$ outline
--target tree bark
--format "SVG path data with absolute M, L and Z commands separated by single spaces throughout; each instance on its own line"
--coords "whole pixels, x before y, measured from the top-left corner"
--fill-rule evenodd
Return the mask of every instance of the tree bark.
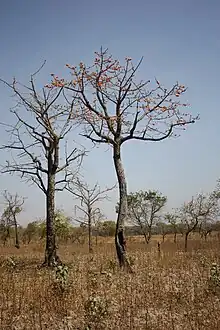
M 176 241 L 177 233 L 175 231 L 174 236 L 174 243 L 176 243 Z
M 88 241 L 89 249 L 89 253 L 92 253 L 92 220 L 91 209 L 89 206 L 88 215 L 88 235 L 89 237 L 88 236 L 89 243 Z
M 126 242 L 124 230 L 125 224 L 127 220 L 128 216 L 127 195 L 127 185 L 123 165 L 121 159 L 120 149 L 120 145 L 114 145 L 113 159 L 119 186 L 119 207 L 116 226 L 115 239 L 115 243 L 118 260 L 120 268 L 127 268 L 131 272 L 131 267 L 128 259 L 126 253 Z
M 185 243 L 184 248 L 185 252 L 187 252 L 188 244 L 188 237 L 190 232 L 186 232 L 185 235 Z
M 56 251 L 57 250 L 56 245 L 54 222 L 55 220 L 55 199 L 56 173 L 59 163 L 59 140 L 55 135 L 49 145 L 47 149 L 48 154 L 47 155 L 48 167 L 47 180 L 46 203 L 46 241 L 45 258 L 44 265 L 47 266 L 52 267 L 60 263 L 61 263 L 60 258 L 57 256 Z
M 54 266 L 57 260 L 56 250 L 55 235 L 54 229 L 55 207 L 55 174 L 49 174 L 48 177 L 48 182 L 46 200 L 46 245 L 45 256 L 45 260 L 44 264 L 47 266 Z
M 145 243 L 148 244 L 148 242 L 149 244 L 147 235 L 144 231 L 143 234 L 145 240 Z
M 15 246 L 18 250 L 20 248 L 19 239 L 18 233 L 18 229 L 16 217 L 17 216 L 13 215 L 14 219 L 14 223 L 15 233 Z

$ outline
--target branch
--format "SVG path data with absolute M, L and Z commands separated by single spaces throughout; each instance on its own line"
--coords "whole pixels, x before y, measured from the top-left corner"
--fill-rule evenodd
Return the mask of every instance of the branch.
M 171 124 L 169 129 L 168 129 L 167 133 L 166 133 L 162 136 L 158 138 L 147 138 L 145 137 L 146 131 L 144 131 L 142 136 L 136 136 L 134 135 L 134 131 L 136 127 L 136 126 L 132 128 L 129 135 L 121 139 L 121 144 L 125 142 L 126 141 L 133 139 L 136 140 L 149 141 L 158 142 L 156 141 L 161 141 L 169 137 L 173 132 L 173 128 L 179 126 L 183 126 L 189 124 L 195 123 L 195 122 L 194 118 L 193 120 L 190 120 L 183 123 L 177 123 Z

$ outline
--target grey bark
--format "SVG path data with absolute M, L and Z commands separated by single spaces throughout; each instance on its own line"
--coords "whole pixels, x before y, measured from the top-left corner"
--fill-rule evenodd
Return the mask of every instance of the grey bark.
M 126 181 L 125 174 L 121 158 L 120 148 L 120 144 L 114 146 L 113 159 L 119 186 L 119 207 L 117 219 L 115 237 L 115 241 L 116 251 L 120 268 L 127 268 L 131 272 L 131 268 L 126 253 L 126 242 L 124 230 L 125 226 L 128 216 L 127 193 L 127 185 Z

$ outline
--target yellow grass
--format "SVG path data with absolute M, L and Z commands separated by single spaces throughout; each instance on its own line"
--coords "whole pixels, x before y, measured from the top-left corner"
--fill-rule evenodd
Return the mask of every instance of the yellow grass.
M 86 246 L 74 245 L 60 246 L 59 253 L 62 259 L 69 267 L 69 284 L 63 292 L 57 283 L 56 285 L 54 271 L 38 268 L 43 259 L 44 249 L 40 244 L 35 243 L 28 246 L 22 246 L 20 250 L 10 247 L 1 247 L 0 272 L 0 329 L 34 330 L 41 329 L 67 330 L 74 329 L 151 329 L 164 330 L 175 329 L 185 330 L 196 329 L 200 330 L 205 329 L 209 330 L 220 329 L 220 296 L 218 292 L 210 289 L 208 283 L 211 262 L 220 263 L 219 257 L 220 243 L 216 237 L 209 238 L 207 242 L 201 241 L 196 237 L 192 236 L 189 242 L 189 253 L 182 252 L 183 243 L 178 236 L 178 245 L 173 244 L 172 237 L 167 237 L 165 242 L 161 244 L 161 254 L 158 256 L 157 241 L 160 237 L 154 238 L 150 246 L 146 246 L 141 237 L 128 239 L 128 248 L 134 270 L 133 274 L 126 274 L 118 270 L 115 255 L 113 238 L 99 239 L 92 255 L 88 255 Z

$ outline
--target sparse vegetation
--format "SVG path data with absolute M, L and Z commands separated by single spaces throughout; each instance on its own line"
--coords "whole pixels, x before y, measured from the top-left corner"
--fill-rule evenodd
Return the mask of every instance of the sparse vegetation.
M 16 120 L 11 124 L 4 124 L 9 142 L 1 146 L 2 150 L 12 151 L 13 155 L 1 168 L 2 174 L 17 174 L 26 181 L 36 185 L 45 194 L 45 219 L 31 222 L 24 228 L 18 225 L 17 216 L 22 210 L 24 200 L 5 192 L 4 197 L 7 204 L 2 213 L 0 225 L 0 329 L 26 330 L 115 329 L 156 329 L 196 329 L 220 329 L 220 226 L 219 217 L 220 185 L 219 181 L 214 191 L 206 195 L 201 193 L 175 210 L 165 212 L 167 197 L 155 190 L 127 192 L 127 180 L 121 155 L 123 143 L 132 140 L 158 142 L 176 135 L 176 129 L 184 129 L 199 118 L 181 110 L 188 105 L 179 101 L 181 95 L 185 93 L 186 87 L 177 83 L 167 90 L 157 79 L 154 86 L 150 86 L 150 81 L 136 81 L 138 70 L 142 61 L 135 65 L 131 58 L 126 57 L 123 63 L 112 57 L 106 49 L 96 53 L 92 66 L 87 66 L 82 62 L 77 66 L 66 65 L 71 73 L 71 79 L 67 81 L 52 74 L 52 81 L 37 92 L 35 77 L 38 71 L 32 75 L 28 86 L 19 85 L 15 79 L 12 84 L 1 80 L 16 96 L 17 104 L 11 111 Z M 108 192 L 116 186 L 102 190 L 98 183 L 90 186 L 79 171 L 86 152 L 83 146 L 78 149 L 68 141 L 69 151 L 63 142 L 72 131 L 83 136 L 97 145 L 106 144 L 111 148 L 118 186 L 117 221 L 104 219 L 100 204 L 108 199 Z M 56 209 L 56 191 L 68 191 L 79 202 L 72 207 L 81 213 L 66 215 L 64 210 Z
M 158 257 L 156 241 L 162 237 L 153 236 L 151 241 L 147 246 L 141 236 L 137 236 L 128 243 L 129 254 L 134 261 L 134 273 L 125 275 L 119 271 L 117 263 L 115 263 L 114 238 L 99 238 L 98 247 L 94 246 L 93 256 L 88 254 L 87 241 L 84 245 L 77 243 L 60 246 L 60 256 L 67 266 L 68 272 L 64 270 L 63 266 L 58 266 L 56 276 L 53 270 L 41 269 L 37 267 L 42 259 L 44 252 L 43 245 L 31 242 L 28 246 L 21 245 L 20 251 L 12 247 L 1 247 L 0 276 L 1 290 L 0 313 L 0 329 L 52 329 L 56 330 L 83 329 L 196 329 L 219 329 L 220 321 L 219 268 L 212 266 L 220 263 L 219 253 L 220 241 L 215 233 L 205 241 L 201 239 L 199 233 L 188 238 L 188 252 L 184 254 L 184 240 L 180 234 L 175 245 L 172 235 L 166 235 L 165 242 L 161 244 L 161 257 Z

